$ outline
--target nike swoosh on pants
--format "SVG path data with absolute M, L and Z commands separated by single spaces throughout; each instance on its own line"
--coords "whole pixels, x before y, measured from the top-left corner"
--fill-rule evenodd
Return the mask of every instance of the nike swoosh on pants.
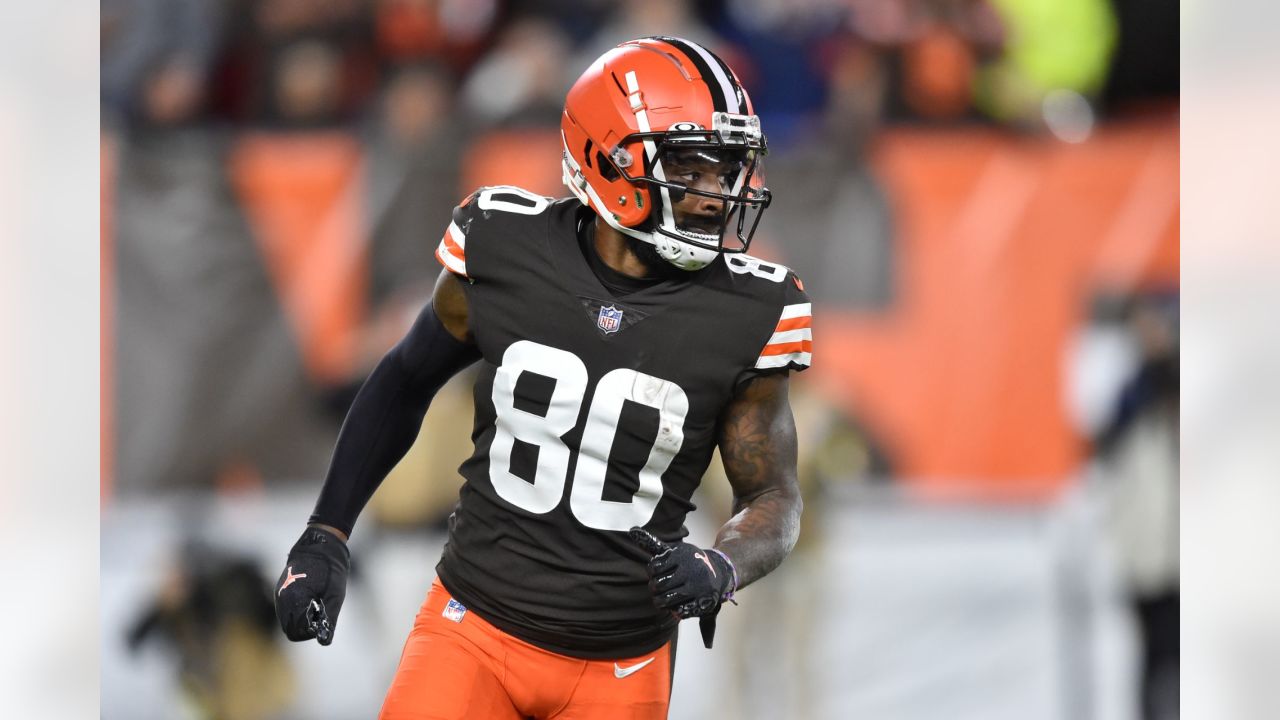
M 614 662 L 614 674 L 616 678 L 624 678 L 642 669 L 646 666 L 653 662 L 656 658 L 652 657 L 647 660 L 632 666 L 624 668 Z

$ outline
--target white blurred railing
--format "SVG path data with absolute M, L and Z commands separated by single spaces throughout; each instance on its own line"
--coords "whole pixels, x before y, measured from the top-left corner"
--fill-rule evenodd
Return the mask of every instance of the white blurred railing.
M 1081 488 L 1050 504 L 919 503 L 889 486 L 863 486 L 811 498 L 806 507 L 807 538 L 777 572 L 740 594 L 740 605 L 722 611 L 715 650 L 703 649 L 692 624 L 686 624 L 679 650 L 671 719 L 888 718 L 894 720 L 1131 720 L 1135 706 L 1132 638 L 1096 520 L 1096 501 Z M 155 645 L 130 655 L 123 642 L 124 630 L 159 587 L 184 538 L 195 535 L 255 559 L 272 580 L 313 503 L 313 490 L 238 497 L 187 497 L 117 502 L 108 509 L 102 521 L 102 718 L 181 718 L 174 660 Z M 287 717 L 342 720 L 374 716 L 397 660 L 401 645 L 430 581 L 443 536 L 382 535 L 370 526 L 357 533 L 351 549 L 360 575 L 352 584 L 333 647 L 287 644 L 286 655 L 296 678 L 297 700 Z M 694 541 L 712 537 L 715 529 L 694 515 L 690 525 Z

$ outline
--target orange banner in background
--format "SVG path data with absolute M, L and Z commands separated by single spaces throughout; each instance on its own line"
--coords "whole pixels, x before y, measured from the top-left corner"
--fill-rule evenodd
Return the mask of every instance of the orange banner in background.
M 1044 137 L 1016 136 L 990 129 L 886 131 L 878 142 L 874 166 L 892 201 L 898 236 L 898 304 L 883 315 L 820 313 L 817 322 L 816 378 L 875 431 L 893 455 L 899 475 L 924 490 L 947 492 L 957 488 L 984 496 L 1043 497 L 1061 487 L 1080 466 L 1087 449 L 1069 419 L 1066 398 L 1069 342 L 1083 325 L 1094 292 L 1178 287 L 1178 128 L 1176 115 L 1160 119 L 1107 126 L 1084 144 L 1069 145 Z
M 463 160 L 460 198 L 483 186 L 500 185 L 515 185 L 535 193 L 556 197 L 566 196 L 568 192 L 561 180 L 561 155 L 563 147 L 558 129 L 522 129 L 490 132 L 480 137 L 470 146 Z
M 890 198 L 896 230 L 896 303 L 881 314 L 840 312 L 824 307 L 816 315 L 816 361 L 810 376 L 884 444 L 898 476 L 924 492 L 1000 498 L 1044 498 L 1057 491 L 1079 468 L 1088 450 L 1070 418 L 1066 397 L 1071 343 L 1083 325 L 1095 293 L 1177 287 L 1179 271 L 1178 127 L 1176 114 L 1164 118 L 1107 125 L 1086 143 L 1073 146 L 1042 137 L 1012 135 L 992 128 L 885 130 L 878 139 L 873 165 Z M 350 368 L 353 336 L 364 311 L 367 272 L 361 147 L 351 135 L 331 134 L 244 137 L 232 155 L 229 169 L 313 378 L 342 380 Z M 557 163 L 530 163 L 523 177 L 497 174 L 516 147 L 535 147 L 558 163 L 558 137 L 514 132 L 479 141 L 467 156 L 465 187 L 493 183 L 524 184 L 537 191 L 559 194 Z M 103 278 L 103 497 L 109 496 L 112 440 L 111 353 L 111 145 L 103 140 Z
M 320 381 L 344 381 L 353 368 L 355 334 L 363 317 L 367 279 L 367 240 L 360 224 L 364 203 L 363 156 L 356 138 L 348 134 L 335 132 L 307 134 L 254 134 L 239 140 L 229 162 L 229 176 L 248 216 L 268 270 L 299 342 L 309 375 Z

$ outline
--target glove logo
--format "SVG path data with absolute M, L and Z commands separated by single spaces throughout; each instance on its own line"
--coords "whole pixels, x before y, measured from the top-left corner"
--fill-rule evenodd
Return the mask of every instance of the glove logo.
M 708 568 L 712 574 L 713 577 L 719 577 L 714 567 L 709 560 L 706 555 L 700 552 L 695 552 L 692 557 L 702 561 Z
M 306 573 L 294 575 L 291 566 L 289 566 L 286 573 L 286 577 L 279 589 L 277 594 L 280 595 L 283 591 L 286 588 L 294 582 L 299 579 L 308 577 Z

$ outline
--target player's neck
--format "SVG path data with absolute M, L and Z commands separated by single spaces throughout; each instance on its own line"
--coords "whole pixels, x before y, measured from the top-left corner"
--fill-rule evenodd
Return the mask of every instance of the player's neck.
M 660 275 L 660 269 L 651 266 L 634 253 L 625 236 L 597 217 L 595 222 L 594 245 L 597 255 L 604 264 L 616 272 L 629 277 L 639 279 L 649 279 Z

